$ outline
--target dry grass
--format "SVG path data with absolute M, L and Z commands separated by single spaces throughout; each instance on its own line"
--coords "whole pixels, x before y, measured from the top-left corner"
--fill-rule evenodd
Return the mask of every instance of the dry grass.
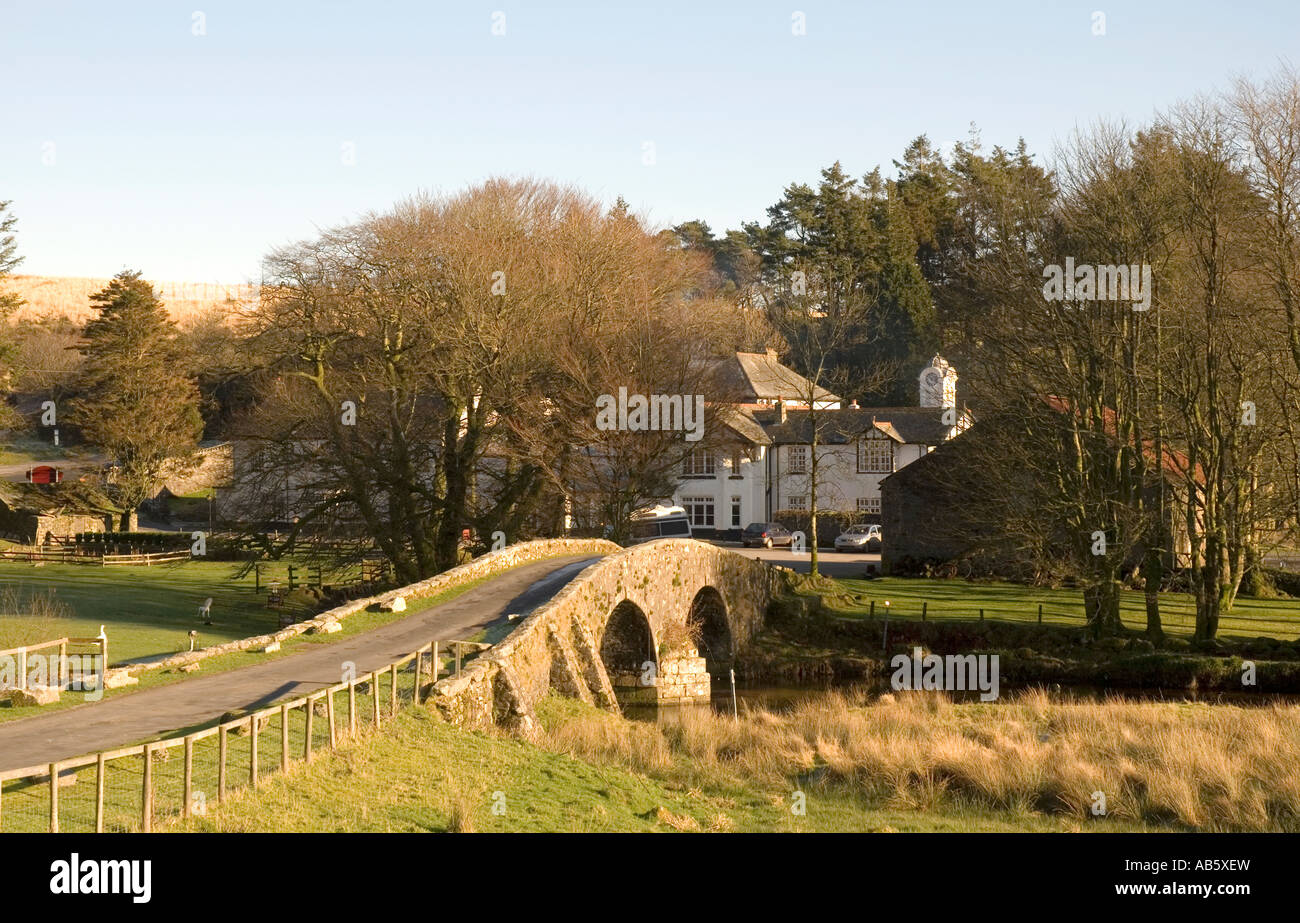
M 4 586 L 0 591 L 0 649 L 29 646 L 68 635 L 68 620 L 73 614 L 72 610 L 49 591 L 28 594 L 20 593 L 16 587 Z
M 61 277 L 14 275 L 6 279 L 6 290 L 19 295 L 26 302 L 12 315 L 15 321 L 64 316 L 79 324 L 92 317 L 89 299 L 92 294 L 103 289 L 110 280 L 101 278 Z M 256 303 L 256 293 L 251 286 L 238 284 L 171 282 L 154 282 L 155 286 L 173 319 L 182 324 L 213 312 L 228 313 Z
M 686 711 L 678 721 L 656 725 L 630 722 L 606 715 L 584 715 L 552 728 L 547 745 L 591 761 L 621 765 L 688 784 L 765 787 L 769 791 L 789 791 L 793 784 L 831 786 L 855 792 L 892 807 L 931 810 L 947 805 L 1057 815 L 1082 821 L 1091 818 L 1095 792 L 1104 792 L 1108 817 L 1140 823 L 1206 830 L 1263 831 L 1300 830 L 1300 705 L 1273 705 L 1260 707 L 1124 702 L 1081 703 L 1055 700 L 1040 691 L 997 705 L 954 704 L 941 695 L 916 693 L 869 702 L 855 695 L 826 695 L 781 714 L 755 709 L 736 720 L 700 709 Z

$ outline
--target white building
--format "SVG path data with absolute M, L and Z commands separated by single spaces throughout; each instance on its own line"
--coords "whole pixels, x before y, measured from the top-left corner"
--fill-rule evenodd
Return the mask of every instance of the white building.
M 818 431 L 818 510 L 857 512 L 864 521 L 879 521 L 880 481 L 970 426 L 970 414 L 956 405 L 956 371 L 938 355 L 919 376 L 917 406 L 862 408 L 854 403 L 844 407 L 840 398 L 823 389 L 812 390 L 811 383 L 777 361 L 773 351 L 766 354 L 738 353 L 735 361 L 746 402 L 735 406 L 727 421 L 731 446 L 723 450 L 700 450 L 687 457 L 672 501 L 687 510 L 694 529 L 705 535 L 735 533 L 751 522 L 771 520 L 778 511 L 807 510 L 810 505 L 813 426 Z M 807 396 L 815 393 L 815 410 L 809 411 Z

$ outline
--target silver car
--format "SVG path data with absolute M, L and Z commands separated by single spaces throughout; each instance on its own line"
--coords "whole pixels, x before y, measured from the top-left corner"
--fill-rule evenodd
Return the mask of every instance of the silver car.
M 881 526 L 872 524 L 861 524 L 851 526 L 835 539 L 835 550 L 842 552 L 875 552 L 880 550 L 882 539 Z

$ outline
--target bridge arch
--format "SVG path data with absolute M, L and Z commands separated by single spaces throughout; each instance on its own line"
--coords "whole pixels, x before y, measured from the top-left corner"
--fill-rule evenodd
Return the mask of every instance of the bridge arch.
M 687 618 L 687 623 L 696 639 L 700 655 L 705 658 L 708 672 L 715 676 L 729 669 L 734 660 L 734 643 L 725 600 L 720 591 L 714 586 L 706 585 L 697 592 L 691 602 Z
M 654 631 L 645 612 L 634 602 L 624 599 L 611 610 L 600 638 L 600 655 L 606 671 L 615 687 L 634 678 L 638 683 L 648 661 L 657 667 L 658 661 Z
M 584 569 L 550 600 L 524 619 L 509 636 L 473 662 L 462 676 L 439 681 L 434 697 L 437 707 L 453 723 L 473 726 L 496 722 L 528 735 L 537 727 L 532 705 L 553 690 L 605 708 L 618 708 L 620 702 L 652 695 L 659 704 L 708 700 L 710 671 L 724 672 L 762 627 L 769 602 L 787 586 L 786 572 L 730 550 L 688 539 L 663 539 L 612 552 Z M 647 660 L 655 661 L 656 687 L 641 687 L 642 668 Z M 698 638 L 698 644 L 682 644 L 686 638 Z M 684 649 L 695 646 L 698 656 Z

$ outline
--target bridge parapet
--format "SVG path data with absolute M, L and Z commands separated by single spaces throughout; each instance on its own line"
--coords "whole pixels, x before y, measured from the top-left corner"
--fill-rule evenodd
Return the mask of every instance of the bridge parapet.
M 658 678 L 668 672 L 660 697 L 689 698 L 699 687 L 697 645 L 706 663 L 720 669 L 761 630 L 768 604 L 784 582 L 781 571 L 730 550 L 692 540 L 670 538 L 623 549 L 591 565 L 524 621 L 511 634 L 457 676 L 437 683 L 432 701 L 450 722 L 475 727 L 502 725 L 527 735 L 535 731 L 534 703 L 552 690 L 609 708 L 617 707 L 618 686 L 631 673 L 639 673 L 659 688 Z

